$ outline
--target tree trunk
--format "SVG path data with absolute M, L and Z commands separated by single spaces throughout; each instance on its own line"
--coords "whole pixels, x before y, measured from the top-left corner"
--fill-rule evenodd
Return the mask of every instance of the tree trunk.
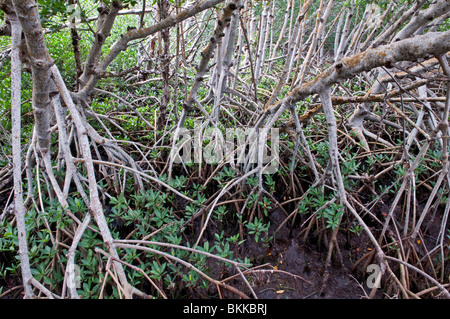
M 22 171 L 21 122 L 21 66 L 20 51 L 22 32 L 22 28 L 14 12 L 7 15 L 11 25 L 12 48 L 11 53 L 11 114 L 12 132 L 11 136 L 12 140 L 13 164 L 14 194 L 14 204 L 18 233 L 19 254 L 21 263 L 22 280 L 24 288 L 25 294 L 24 298 L 28 299 L 34 296 L 32 289 L 31 282 L 32 276 L 28 252 L 27 233 L 25 222 L 25 218 L 26 210 L 23 201 L 22 178 L 21 179 Z
M 170 28 L 166 28 L 160 32 L 163 44 L 162 51 L 160 55 L 161 65 L 161 72 L 163 83 L 162 95 L 159 110 L 159 115 L 157 120 L 156 125 L 157 130 L 161 131 L 166 124 L 167 118 L 167 108 L 170 101 L 171 93 L 169 80 L 170 76 Z M 169 9 L 170 5 L 168 0 L 161 0 L 158 2 L 159 12 L 159 16 L 160 22 L 166 19 L 169 15 Z M 176 108 L 176 104 L 174 107 Z

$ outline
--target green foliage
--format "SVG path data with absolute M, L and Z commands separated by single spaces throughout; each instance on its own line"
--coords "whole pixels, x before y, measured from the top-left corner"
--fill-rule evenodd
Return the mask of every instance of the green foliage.
M 258 205 L 262 208 L 265 216 L 267 217 L 268 216 L 268 212 L 273 208 L 269 205 L 271 204 L 271 200 L 267 197 L 263 197 L 262 200 L 258 201 Z
M 42 22 L 44 26 L 48 25 L 52 26 L 56 26 L 54 19 L 57 15 L 60 18 L 67 18 L 71 14 L 73 10 L 68 9 L 67 1 L 61 0 L 37 0 L 40 8 L 40 14 Z
M 175 168 L 170 181 L 165 167 L 169 134 L 162 138 L 120 101 L 107 94 L 97 94 L 91 97 L 91 106 L 94 111 L 116 121 L 123 130 L 118 131 L 105 120 L 104 125 L 113 131 L 114 139 L 140 141 L 144 146 L 147 160 L 162 171 L 158 178 L 194 200 L 189 202 L 154 184 L 136 193 L 133 178 L 126 179 L 120 191 L 103 180 L 98 183 L 106 200 L 105 214 L 114 238 L 140 240 L 147 237 L 152 241 L 191 247 L 204 221 L 205 207 L 210 209 L 211 198 L 233 179 L 242 176 L 240 170 L 226 165 L 199 166 L 191 161 Z M 196 249 L 234 260 L 240 260 L 243 243 L 249 239 L 266 246 L 271 242 L 269 215 L 283 198 L 297 197 L 309 192 L 294 206 L 303 222 L 314 213 L 321 230 L 330 231 L 340 227 L 359 237 L 363 227 L 349 218 L 346 230 L 341 224 L 344 208 L 338 201 L 333 179 L 328 177 L 330 162 L 325 116 L 320 112 L 308 121 L 302 123 L 308 144 L 320 174 L 326 177 L 322 186 L 308 189 L 314 179 L 304 145 L 299 148 L 291 181 L 289 164 L 295 147 L 295 129 L 289 128 L 280 135 L 283 148 L 279 172 L 273 175 L 265 175 L 260 182 L 256 174 L 224 195 L 223 201 L 238 199 L 231 205 L 219 202 L 213 209 L 210 222 L 213 230 Z M 365 154 L 354 132 L 345 133 L 347 120 L 353 111 L 352 107 L 345 105 L 335 107 L 339 128 L 340 166 L 346 191 L 351 195 L 362 189 L 361 198 L 396 195 L 408 168 L 407 162 L 397 163 L 403 143 L 397 130 L 387 127 L 380 131 L 380 137 L 386 134 L 396 150 L 386 150 L 376 141 L 368 140 L 373 153 Z M 78 224 L 64 213 L 67 208 L 81 221 L 88 210 L 80 194 L 70 193 L 67 207 L 62 207 L 44 196 L 38 205 L 26 214 L 26 225 L 33 276 L 49 289 L 59 290 L 63 281 L 69 242 Z M 208 283 L 196 272 L 157 254 L 127 249 L 117 249 L 121 259 L 148 274 L 162 290 L 177 296 L 208 288 Z M 82 298 L 97 298 L 104 285 L 106 298 L 117 298 L 119 294 L 113 280 L 105 271 L 107 258 L 96 253 L 95 248 L 106 250 L 96 224 L 92 222 L 81 238 L 76 255 L 76 263 L 80 268 L 81 284 L 77 289 Z M 45 34 L 50 53 L 69 88 L 75 89 L 76 71 L 70 29 L 58 29 L 73 13 L 64 0 L 39 0 L 42 23 L 53 32 Z M 98 87 L 109 91 L 128 101 L 151 123 L 155 123 L 162 91 L 160 80 L 133 87 L 128 77 L 108 77 L 99 82 Z M 179 89 L 166 130 L 170 132 L 175 122 L 175 112 L 180 113 L 185 96 L 195 79 L 195 66 L 200 57 L 199 50 L 188 40 L 201 29 L 188 27 L 183 36 L 185 41 L 179 48 L 186 52 L 189 60 L 180 62 L 178 73 L 172 72 L 170 83 L 172 91 L 176 87 L 174 78 L 184 72 L 184 80 L 178 79 Z M 20 275 L 17 232 L 11 220 L 6 217 L 0 225 L 0 253 L 6 262 L 0 265 L 0 278 Z M 435 185 L 435 173 L 442 169 L 442 153 L 439 148 L 432 145 L 415 171 L 416 185 Z M 10 128 L 10 60 L 2 55 L 0 61 L 0 126 L 8 132 Z M 25 71 L 22 75 L 22 146 L 30 143 L 34 120 L 31 103 L 32 91 L 31 76 Z M 152 248 L 182 259 L 209 275 L 221 275 L 206 256 L 179 249 L 152 245 Z M 128 44 L 128 48 L 119 54 L 106 71 L 122 71 L 137 66 L 140 47 L 148 45 L 146 41 L 138 40 Z M 128 29 L 139 25 L 139 15 L 119 16 L 103 48 L 110 48 Z M 80 54 L 84 61 L 92 45 L 96 25 L 94 21 L 79 24 Z M 277 78 L 264 72 L 258 83 L 258 104 L 264 104 L 275 87 Z M 231 124 L 245 125 L 246 116 L 231 106 L 217 124 L 222 131 Z M 352 94 L 362 96 L 368 88 L 359 77 L 339 83 Z M 11 163 L 11 147 L 8 139 L 0 136 L 0 169 Z M 287 2 L 276 3 L 272 40 L 277 40 Z M 144 290 L 150 286 L 141 272 L 125 268 L 131 284 Z M 375 2 L 383 11 L 391 2 L 380 0 L 356 0 L 356 11 L 361 17 L 366 6 Z M 295 107 L 300 116 L 319 103 L 317 96 L 308 96 Z M 96 15 L 100 0 L 82 2 L 81 18 Z M 205 15 L 209 21 L 197 45 L 206 43 L 214 26 L 214 19 Z M 250 96 L 253 100 L 253 87 L 250 81 L 251 70 L 246 65 L 239 74 L 251 90 Z M 384 119 L 398 122 L 398 118 L 381 107 L 372 110 Z M 34 180 L 31 186 L 36 199 L 50 187 L 43 182 L 39 190 Z M 438 204 L 446 204 L 449 196 L 448 190 L 443 188 L 438 191 Z M 255 1 L 253 10 L 259 18 L 267 1 Z M 207 85 L 200 87 L 196 100 L 202 101 L 210 93 Z M 10 45 L 10 38 L 0 37 L 0 52 L 6 52 Z M 292 117 L 287 109 L 274 125 L 284 124 Z M 284 68 L 284 58 L 272 60 L 276 73 Z M 89 117 L 88 122 L 104 136 L 104 126 Z M 277 99 L 282 100 L 290 91 L 290 78 Z M 227 93 L 224 102 L 236 105 L 240 99 Z M 193 128 L 199 114 L 186 119 L 186 128 Z M 304 81 L 316 77 L 316 68 L 311 66 Z M 439 32 L 450 28 L 450 18 L 437 27 Z M 388 168 L 380 180 L 364 180 Z M 336 6 L 329 19 L 343 6 L 349 6 L 352 1 L 345 1 Z M 324 58 L 319 70 L 327 69 L 333 61 Z M 124 7 L 133 7 L 137 0 L 123 0 Z M 171 46 L 171 64 L 171 69 L 175 62 L 175 46 Z M 285 38 L 277 55 L 285 56 Z M 310 14 L 317 14 L 318 1 L 314 1 Z M 46 177 L 34 168 L 33 172 L 42 182 Z M 130 155 L 139 161 L 143 158 L 134 149 Z M 146 79 L 160 77 L 158 71 L 153 74 L 145 74 Z M 413 161 L 419 152 L 413 149 L 408 160 Z M 300 9 L 302 2 L 295 2 L 294 17 Z M 248 87 L 237 81 L 236 92 Z M 184 1 L 168 0 L 172 5 L 183 5 Z M 334 95 L 347 94 L 337 86 Z M 417 138 L 418 147 L 424 146 L 420 134 Z M 203 105 L 208 112 L 213 107 L 210 102 Z M 64 180 L 64 172 L 56 172 L 56 177 Z M 400 0 L 401 4 L 412 4 L 412 0 Z M 51 150 L 56 159 L 59 148 Z M 155 70 L 161 67 L 155 57 Z M 114 0 L 106 0 L 105 5 L 112 5 Z M 271 195 L 259 190 L 260 185 Z M 118 181 L 125 177 L 120 171 Z M 157 6 L 158 0 L 148 3 Z M 363 187 L 370 188 L 370 196 Z M 52 137 L 56 145 L 56 132 Z M 359 19 L 355 14 L 353 24 Z M 215 172 L 211 179 L 209 172 Z
M 265 184 L 268 188 L 269 193 L 273 194 L 275 191 L 275 187 L 276 183 L 273 178 L 271 174 L 267 174 L 266 176 L 265 174 Z
M 325 221 L 326 226 L 324 227 L 334 229 L 340 226 L 340 221 L 344 211 L 342 204 L 336 203 L 331 201 L 335 195 L 332 193 L 326 194 L 319 188 L 311 188 L 308 195 L 299 203 L 297 207 L 299 214 L 304 215 L 310 213 L 316 213 L 317 218 Z
M 133 194 L 129 197 L 123 194 L 110 198 L 111 212 L 107 220 L 115 238 L 123 238 L 128 226 L 134 226 L 129 239 L 141 239 L 156 229 L 160 230 L 150 239 L 153 241 L 183 245 L 184 219 L 179 220 L 173 212 L 172 197 L 158 190 L 150 189 Z M 26 216 L 27 234 L 30 250 L 32 273 L 36 279 L 52 290 L 60 288 L 64 278 L 64 266 L 66 262 L 67 249 L 53 244 L 56 230 L 71 228 L 73 221 L 56 202 L 50 202 L 44 198 L 47 208 L 45 212 L 30 211 Z M 76 256 L 76 265 L 80 267 L 80 284 L 78 292 L 82 298 L 98 298 L 105 279 L 109 288 L 106 298 L 119 298 L 118 292 L 112 280 L 105 277 L 105 273 L 101 271 L 107 260 L 94 252 L 96 247 L 106 250 L 95 225 L 91 225 L 82 236 Z M 174 282 L 182 282 L 188 287 L 208 287 L 208 283 L 197 273 L 174 263 L 168 263 L 166 259 L 157 254 L 143 253 L 137 250 L 119 249 L 119 253 L 123 261 L 133 264 L 139 258 L 138 267 L 159 283 L 164 290 L 172 289 Z M 234 259 L 234 250 L 243 243 L 237 234 L 227 237 L 223 232 L 216 234 L 213 246 L 206 242 L 199 249 L 227 258 Z M 18 247 L 17 230 L 6 219 L 0 225 L 0 254 L 17 252 Z M 207 274 L 211 271 L 204 255 L 189 253 L 182 249 L 164 248 L 167 253 L 192 263 L 195 267 Z M 20 270 L 19 259 L 9 264 L 2 264 L 1 277 L 19 276 Z M 75 214 L 84 214 L 87 209 L 80 197 L 69 197 L 68 208 Z M 131 284 L 138 287 L 146 284 L 142 274 L 133 270 L 126 270 Z M 197 212 L 201 204 L 206 199 L 198 192 L 199 203 L 186 206 L 186 219 Z M 227 214 L 226 206 L 219 206 L 213 217 L 216 221 L 222 222 Z M 254 222 L 257 235 L 266 228 Z M 201 192 L 203 188 L 196 186 L 197 191 Z M 163 250 L 156 245 L 152 249 Z M 124 223 L 117 223 L 120 219 Z
M 246 223 L 246 227 L 248 228 L 249 232 L 250 235 L 254 235 L 254 239 L 258 244 L 261 234 L 263 234 L 263 238 L 264 242 L 268 242 L 270 239 L 268 236 L 268 231 L 270 226 L 270 222 L 265 223 L 261 220 L 256 217 L 255 218 L 253 222 Z
M 360 225 L 355 222 L 353 222 L 353 224 L 349 227 L 349 231 L 357 235 L 358 236 L 360 236 L 362 229 L 361 225 Z
M 328 143 L 327 141 L 323 141 L 316 143 L 311 140 L 307 142 L 311 143 L 309 145 L 309 146 L 312 152 L 317 152 L 316 160 L 323 166 L 326 166 L 329 158 L 328 147 Z
M 324 218 L 326 221 L 326 228 L 330 228 L 333 230 L 338 227 L 339 227 L 341 217 L 344 211 L 343 210 L 343 206 L 340 204 L 333 203 L 328 206 L 328 207 L 324 209 L 320 215 L 320 217 Z

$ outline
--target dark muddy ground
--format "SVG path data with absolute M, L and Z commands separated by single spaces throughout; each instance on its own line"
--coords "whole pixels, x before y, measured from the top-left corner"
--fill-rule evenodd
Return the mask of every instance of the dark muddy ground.
M 361 235 L 351 243 L 349 249 L 342 249 L 347 245 L 341 242 L 348 239 L 342 239 L 340 244 L 344 265 L 334 261 L 326 274 L 324 270 L 325 259 L 327 255 L 327 248 L 319 247 L 313 243 L 304 243 L 302 238 L 295 229 L 292 233 L 284 225 L 276 235 L 273 245 L 268 249 L 250 239 L 246 241 L 246 255 L 261 263 L 266 262 L 277 268 L 280 272 L 274 271 L 274 273 L 266 272 L 262 274 L 255 275 L 255 284 L 253 288 L 258 298 L 271 299 L 356 299 L 364 297 L 371 291 L 365 285 L 365 277 L 359 272 L 352 273 L 353 261 L 367 252 L 365 235 Z M 284 215 L 279 211 L 275 210 L 271 215 L 271 226 L 268 233 L 273 234 L 284 219 Z M 380 291 L 377 297 L 382 296 Z
M 341 231 L 338 236 L 339 246 L 343 262 L 343 266 L 335 259 L 327 271 L 323 271 L 328 250 L 314 241 L 314 236 L 305 243 L 303 236 L 299 236 L 299 229 L 294 228 L 292 232 L 284 226 L 277 234 L 269 250 L 251 240 L 246 240 L 246 253 L 261 263 L 266 262 L 285 272 L 301 277 L 296 277 L 282 273 L 266 273 L 260 276 L 253 287 L 258 298 L 277 299 L 354 299 L 367 298 L 371 291 L 367 284 L 367 280 L 370 274 L 364 270 L 366 266 L 363 261 L 355 267 L 356 262 L 373 248 L 366 234 L 362 232 L 359 236 L 352 234 L 347 238 Z M 414 255 L 423 256 L 435 247 L 442 221 L 443 209 L 438 209 L 424 223 L 423 242 L 414 244 Z M 414 272 L 410 271 L 410 277 L 415 279 L 411 281 L 411 288 L 416 291 L 420 291 L 430 286 L 425 279 Z M 276 209 L 270 216 L 272 225 L 269 231 L 270 235 L 278 227 L 286 216 Z M 386 298 L 396 298 L 395 294 L 390 296 L 385 294 L 386 283 L 382 281 L 382 288 L 378 289 L 374 297 L 375 299 Z M 424 264 L 420 266 L 428 273 L 434 272 Z M 392 262 L 391 268 L 397 273 L 398 264 Z M 450 273 L 450 268 L 447 262 L 445 273 Z M 446 229 L 450 227 L 449 220 Z

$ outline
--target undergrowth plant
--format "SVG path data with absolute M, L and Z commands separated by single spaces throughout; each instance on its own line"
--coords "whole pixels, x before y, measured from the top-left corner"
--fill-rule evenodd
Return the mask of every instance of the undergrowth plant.
M 370 250 L 350 256 L 361 269 L 375 263 L 387 271 L 382 278 L 386 296 L 435 296 L 436 290 L 447 296 L 448 261 L 449 169 L 449 85 L 449 2 L 445 0 L 427 1 L 218 1 L 75 1 L 71 9 L 63 0 L 39 0 L 37 5 L 25 5 L 28 1 L 2 1 L 0 16 L 0 284 L 15 281 L 24 287 L 25 297 L 98 298 L 146 297 L 159 298 L 223 298 L 225 290 L 240 298 L 257 295 L 252 271 L 281 270 L 267 263 L 262 270 L 258 261 L 269 259 L 268 250 L 303 249 L 313 239 L 319 248 L 328 248 L 321 273 L 327 279 L 333 266 L 345 264 L 347 246 Z M 175 164 L 171 157 L 180 129 L 198 132 L 199 123 L 205 126 L 203 139 L 196 146 L 212 156 L 217 139 L 205 133 L 216 127 L 224 137 L 227 129 L 279 129 L 278 171 L 265 175 L 262 163 L 238 163 L 225 160 L 201 161 L 191 158 Z M 69 20 L 74 11 L 81 15 L 75 26 Z M 252 146 L 245 144 L 238 151 L 249 152 Z M 331 284 L 325 279 L 318 292 Z M 30 258 L 19 260 L 19 250 Z M 75 290 L 68 282 L 75 275 Z M 373 298 L 375 290 L 366 293 Z

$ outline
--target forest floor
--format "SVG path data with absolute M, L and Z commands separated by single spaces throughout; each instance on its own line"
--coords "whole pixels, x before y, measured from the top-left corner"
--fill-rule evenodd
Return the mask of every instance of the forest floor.
M 375 262 L 368 257 L 373 255 L 373 246 L 364 231 L 357 235 L 347 231 L 338 233 L 339 250 L 342 260 L 342 264 L 337 257 L 333 256 L 331 265 L 325 270 L 325 262 L 328 250 L 327 241 L 320 236 L 326 236 L 326 232 L 314 231 L 305 238 L 305 227 L 299 227 L 298 222 L 292 227 L 284 225 L 279 227 L 285 220 L 285 213 L 279 209 L 274 209 L 269 216 L 270 222 L 269 235 L 274 238 L 268 247 L 256 242 L 249 235 L 242 249 L 240 258 L 248 257 L 255 265 L 270 265 L 274 271 L 263 271 L 259 274 L 250 276 L 250 282 L 257 297 L 261 299 L 355 299 L 368 298 L 371 291 L 368 278 L 371 273 L 366 271 L 369 264 Z M 436 208 L 433 216 L 424 225 L 424 242 L 416 241 L 414 254 L 423 256 L 435 247 L 441 225 L 444 209 L 443 204 Z M 375 292 L 374 299 L 395 298 L 400 297 L 388 289 L 390 282 L 384 277 L 380 288 Z M 373 213 L 379 217 L 386 216 L 387 205 L 379 205 Z M 238 276 L 234 281 L 229 281 L 232 285 L 245 292 L 246 286 Z M 374 223 L 368 225 L 375 234 L 382 231 Z M 399 206 L 393 213 L 396 218 L 400 218 L 401 210 Z M 418 279 L 415 284 L 420 285 L 426 282 L 422 279 Z M 449 272 L 450 268 L 447 264 L 445 272 Z M 410 289 L 420 291 L 418 286 Z M 424 193 L 422 201 L 427 201 Z M 225 272 L 224 278 L 231 275 Z M 231 298 L 236 298 L 232 295 L 224 295 Z M 394 269 L 396 264 L 391 264 Z M 423 203 L 419 209 L 423 209 Z M 423 266 L 428 272 L 427 266 Z
M 354 239 L 348 248 L 340 249 L 345 264 L 333 263 L 325 276 L 324 264 L 328 249 L 311 241 L 304 242 L 300 233 L 300 229 L 296 229 L 291 232 L 287 227 L 282 226 L 269 250 L 262 249 L 252 240 L 247 241 L 246 248 L 256 254 L 255 259 L 267 262 L 284 273 L 268 273 L 257 282 L 254 289 L 258 298 L 279 299 L 339 299 L 360 298 L 364 296 L 364 291 L 352 271 L 352 259 L 360 255 L 357 251 L 367 251 L 368 242 L 364 236 Z M 274 222 L 269 231 L 274 231 L 283 220 L 281 212 L 277 210 L 271 214 L 271 218 Z M 339 242 L 345 242 L 346 238 L 340 238 Z M 292 275 L 300 276 L 294 278 Z
M 366 298 L 370 292 L 366 281 L 369 274 L 363 271 L 365 258 L 372 250 L 370 241 L 364 233 L 357 235 L 341 232 L 338 237 L 339 249 L 343 263 L 334 258 L 330 267 L 325 271 L 325 261 L 328 249 L 320 240 L 318 232 L 312 232 L 305 241 L 304 235 L 305 229 L 300 227 L 280 226 L 284 221 L 286 217 L 281 209 L 274 209 L 269 216 L 270 221 L 269 236 L 274 236 L 269 245 L 262 245 L 249 236 L 238 253 L 241 258 L 248 257 L 256 265 L 270 265 L 273 270 L 264 269 L 260 273 L 256 272 L 249 276 L 249 281 L 258 299 L 355 299 Z M 417 245 L 417 252 L 423 251 L 430 247 L 434 247 L 440 227 L 443 209 L 437 209 L 434 216 L 428 222 L 426 226 L 425 242 Z M 0 280 L 0 286 L 4 289 L 0 299 L 19 299 L 23 297 L 23 291 L 20 278 L 16 276 L 10 276 Z M 211 261 L 210 266 L 214 274 L 226 278 L 231 276 L 223 266 Z M 242 291 L 246 291 L 247 287 L 240 277 L 236 277 L 227 282 Z M 209 292 L 199 290 L 199 294 L 190 297 L 202 299 L 217 295 L 217 291 L 211 286 Z M 386 297 L 383 288 L 378 290 L 373 298 L 378 299 Z M 237 297 L 225 291 L 223 297 L 228 299 Z M 5 262 L 8 257 L 3 252 L 0 256 L 0 261 Z M 377 212 L 382 215 L 383 207 Z

